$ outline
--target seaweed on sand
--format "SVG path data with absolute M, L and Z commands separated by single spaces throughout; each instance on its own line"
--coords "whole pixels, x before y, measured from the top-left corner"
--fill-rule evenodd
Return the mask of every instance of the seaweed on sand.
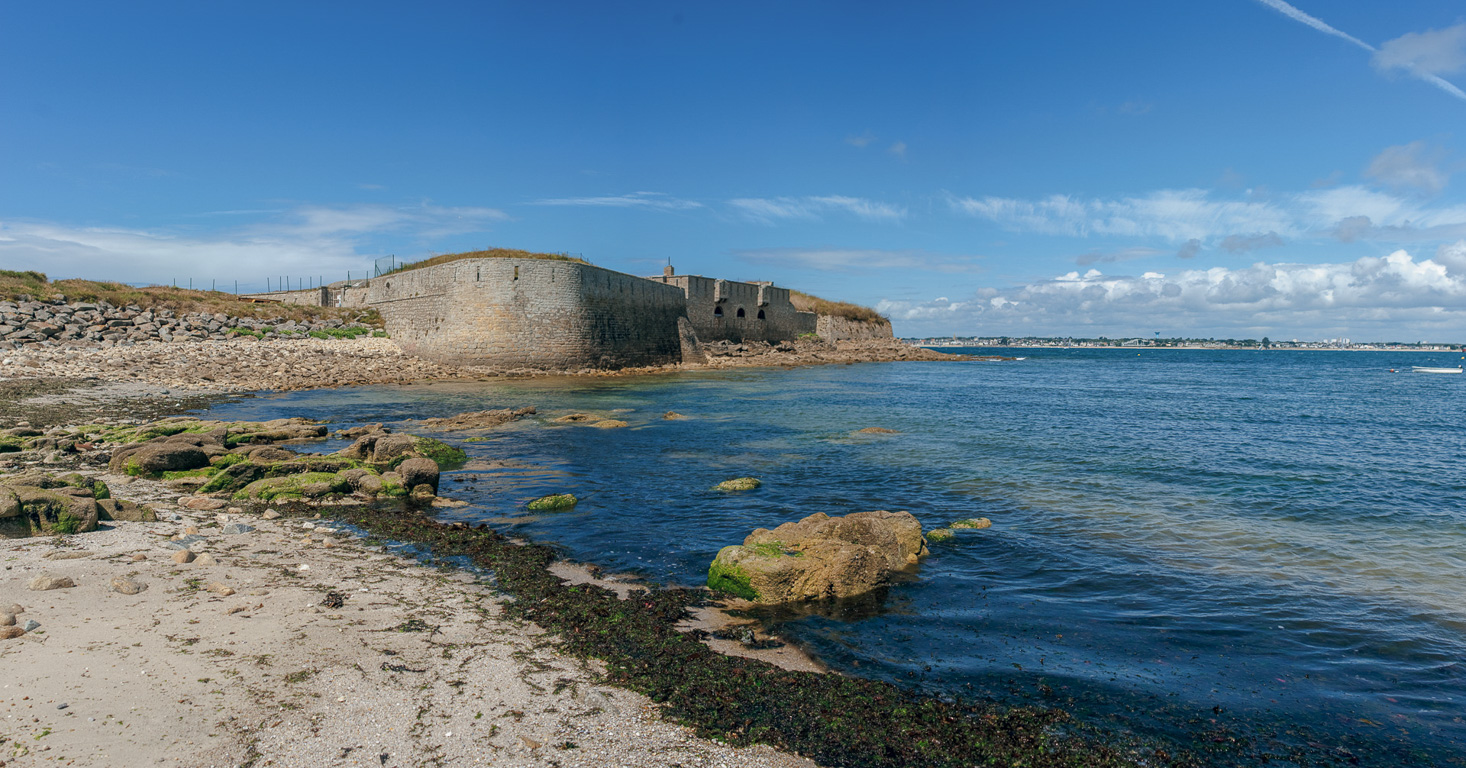
M 1025 707 L 1005 708 L 922 695 L 885 682 L 828 674 L 789 671 L 761 661 L 720 655 L 673 626 L 708 593 L 684 588 L 659 589 L 624 600 L 597 585 L 566 585 L 546 569 L 558 557 L 549 546 L 516 544 L 489 527 L 439 523 L 415 511 L 380 508 L 337 509 L 336 516 L 379 537 L 422 544 L 441 557 L 463 557 L 495 573 L 500 589 L 516 599 L 504 606 L 509 615 L 536 623 L 559 636 L 565 653 L 606 662 L 609 682 L 643 693 L 660 704 L 667 717 L 694 727 L 700 734 L 738 744 L 761 742 L 813 758 L 824 765 L 860 768 L 1001 766 L 1115 766 L 1195 764 L 1157 750 L 1124 748 L 1073 735 L 1076 728 L 1064 711 Z

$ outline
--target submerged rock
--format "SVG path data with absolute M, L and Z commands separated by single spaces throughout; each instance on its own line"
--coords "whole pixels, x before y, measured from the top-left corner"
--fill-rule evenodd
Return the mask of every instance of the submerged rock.
M 532 511 L 563 511 L 572 509 L 578 504 L 578 498 L 572 494 L 555 494 L 542 497 L 529 502 L 528 509 Z
M 926 535 L 927 540 L 933 544 L 945 542 L 955 539 L 955 531 L 950 528 L 942 528 L 929 531 Z
M 744 491 L 757 489 L 762 485 L 761 480 L 753 477 L 743 477 L 727 480 L 719 483 L 712 489 L 719 491 Z
M 833 518 L 819 512 L 796 522 L 786 523 L 773 530 L 757 529 L 742 544 L 722 548 L 709 568 L 708 587 L 760 603 L 776 604 L 807 600 L 853 597 L 887 585 L 892 574 L 916 564 L 927 552 L 919 521 L 908 512 L 872 511 Z
M 953 529 L 983 529 L 990 528 L 992 524 L 991 520 L 983 517 L 978 517 L 959 521 L 952 523 L 949 527 Z
M 868 427 L 856 431 L 856 434 L 899 434 L 901 433 L 897 430 L 879 427 Z
M 422 423 L 436 429 L 449 430 L 485 429 L 499 426 L 536 413 L 536 409 L 532 406 L 516 409 L 502 409 L 463 413 L 450 417 L 425 419 Z

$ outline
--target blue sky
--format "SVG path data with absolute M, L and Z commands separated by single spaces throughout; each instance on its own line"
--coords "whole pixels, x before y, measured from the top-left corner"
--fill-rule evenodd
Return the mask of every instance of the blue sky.
M 1019 4 L 685 3 L 29 3 L 0 0 L 0 266 L 80 277 L 262 288 L 267 276 L 341 278 L 390 253 L 404 259 L 492 246 L 575 253 L 608 268 L 653 275 L 669 258 L 680 272 L 762 280 L 880 307 L 903 335 L 1163 335 L 1466 340 L 1466 196 L 1457 177 L 1466 165 L 1466 7 L 1448 1 L 1342 2 L 1263 0 Z

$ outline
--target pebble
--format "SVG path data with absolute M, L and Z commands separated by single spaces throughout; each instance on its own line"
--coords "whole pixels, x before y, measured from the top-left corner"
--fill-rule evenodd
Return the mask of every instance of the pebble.
M 0 628 L 0 640 L 7 639 L 12 639 L 20 637 L 25 634 L 24 630 L 20 627 L 14 626 L 5 626 Z
M 32 579 L 29 583 L 29 589 L 33 591 L 44 591 L 67 588 L 71 588 L 76 586 L 75 582 L 68 576 L 60 576 L 49 574 L 45 574 Z
M 8 613 L 16 615 L 24 613 L 25 609 L 19 604 L 10 604 L 10 605 L 0 609 L 0 612 Z
M 280 513 L 273 509 L 269 509 L 262 514 L 263 519 L 268 520 L 272 520 L 277 519 L 281 517 Z
M 253 526 L 241 523 L 231 523 L 224 526 L 221 530 L 222 534 L 230 535 L 246 533 L 256 530 Z
M 64 710 L 70 707 L 68 703 L 63 702 L 57 705 L 57 710 Z
M 172 557 L 173 562 L 180 564 L 184 564 L 192 562 L 195 558 L 195 555 L 189 550 L 185 548 L 178 551 Z
M 16 623 L 16 619 L 14 615 L 9 613 L 0 613 L 0 626 L 14 626 Z
M 138 562 L 145 561 L 148 559 L 146 555 L 141 553 L 136 553 L 131 556 L 131 560 L 134 562 Z
M 37 621 L 32 619 L 26 621 L 22 628 L 26 633 L 31 632 L 39 628 L 42 625 Z
M 208 566 L 217 565 L 218 561 L 213 556 L 208 553 L 199 553 L 194 560 L 194 564 L 202 566 Z
M 212 582 L 205 587 L 206 591 L 226 597 L 235 594 L 235 590 L 228 586 L 220 582 Z
M 138 581 L 124 577 L 116 577 L 111 580 L 110 585 L 113 591 L 126 595 L 135 595 L 147 589 L 147 585 Z

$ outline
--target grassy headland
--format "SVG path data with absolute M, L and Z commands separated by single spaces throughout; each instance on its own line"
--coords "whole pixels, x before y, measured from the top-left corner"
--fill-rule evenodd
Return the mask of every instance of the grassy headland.
M 889 319 L 871 308 L 846 302 L 831 301 L 797 290 L 791 289 L 791 302 L 798 311 L 814 312 L 818 314 L 844 318 L 855 322 L 872 323 L 888 323 Z

